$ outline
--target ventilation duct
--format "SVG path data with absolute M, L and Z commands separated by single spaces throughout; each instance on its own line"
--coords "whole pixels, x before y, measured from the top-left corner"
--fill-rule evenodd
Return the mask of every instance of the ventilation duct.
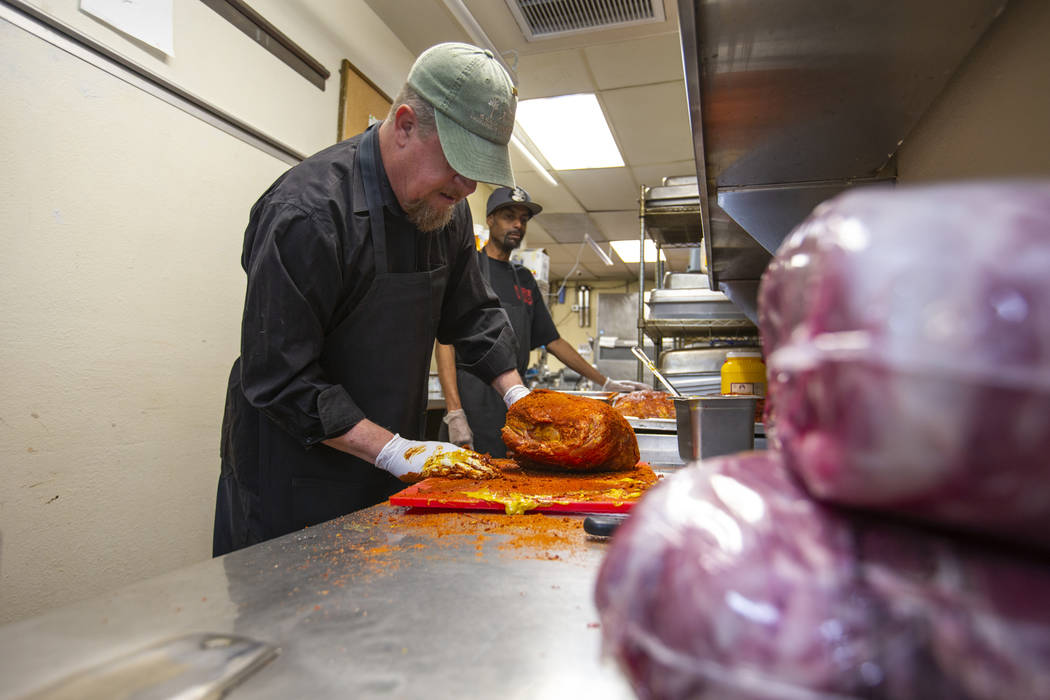
M 595 30 L 664 21 L 663 0 L 506 0 L 508 6 L 518 23 L 525 37 L 529 41 Z

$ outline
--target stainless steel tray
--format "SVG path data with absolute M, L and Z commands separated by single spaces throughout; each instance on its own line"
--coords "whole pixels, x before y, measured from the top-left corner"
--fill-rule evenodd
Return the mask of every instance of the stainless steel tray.
M 683 273 L 667 272 L 664 277 L 663 289 L 710 289 L 708 277 L 706 273 Z
M 662 467 L 681 467 L 685 461 L 680 457 L 677 435 L 673 433 L 641 433 L 637 435 L 640 456 L 640 460 L 646 462 L 655 469 Z
M 664 432 L 675 433 L 677 430 L 677 423 L 675 418 L 640 418 L 627 416 L 627 421 L 635 431 Z
M 718 374 L 728 352 L 739 348 L 730 347 L 673 349 L 661 353 L 659 360 L 659 369 L 667 375 L 672 375 L 678 373 L 688 373 L 692 374 L 709 372 Z
M 704 289 L 653 289 L 648 302 L 651 319 L 693 319 L 716 320 L 735 320 L 746 319 L 746 315 L 721 292 Z
M 685 395 L 703 395 L 720 394 L 721 386 L 720 374 L 713 373 L 705 374 L 670 374 L 666 375 L 668 379 L 679 392 Z

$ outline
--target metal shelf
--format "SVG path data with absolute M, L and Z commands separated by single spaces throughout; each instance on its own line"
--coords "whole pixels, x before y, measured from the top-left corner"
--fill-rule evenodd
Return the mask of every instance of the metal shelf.
M 659 187 L 642 186 L 639 199 L 640 247 L 648 237 L 655 242 L 658 248 L 694 248 L 704 245 L 701 190 L 696 180 L 683 178 L 677 183 L 667 183 Z M 757 338 L 757 327 L 749 319 L 716 319 L 704 318 L 647 319 L 644 307 L 645 280 L 644 263 L 639 261 L 639 303 L 638 314 L 639 346 L 645 336 L 654 342 L 654 361 L 658 363 L 664 339 L 673 339 L 676 343 L 690 341 L 715 344 Z M 654 289 L 662 285 L 662 267 L 658 262 L 655 268 Z
M 757 328 L 748 320 L 655 319 L 648 319 L 643 322 L 642 329 L 658 348 L 663 339 L 668 338 L 708 340 L 725 339 L 732 337 L 751 337 L 757 335 Z
M 642 188 L 640 200 L 640 213 L 647 235 L 662 247 L 677 246 L 698 246 L 702 239 L 702 214 L 698 187 L 695 181 L 688 183 Z

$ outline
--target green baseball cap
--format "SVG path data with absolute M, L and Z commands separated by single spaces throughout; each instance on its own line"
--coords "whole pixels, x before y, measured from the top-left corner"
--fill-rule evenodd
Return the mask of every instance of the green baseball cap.
M 462 43 L 442 43 L 428 49 L 419 56 L 410 71 L 407 82 L 421 96 L 434 106 L 437 131 L 445 157 L 456 172 L 472 180 L 513 187 L 515 183 L 510 164 L 508 145 L 512 133 L 517 103 L 517 91 L 507 73 L 491 51 Z

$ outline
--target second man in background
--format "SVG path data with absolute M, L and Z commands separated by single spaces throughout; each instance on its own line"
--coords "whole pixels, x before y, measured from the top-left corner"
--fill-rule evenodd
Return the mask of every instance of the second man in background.
M 609 379 L 588 363 L 568 342 L 561 338 L 547 308 L 535 279 L 528 269 L 510 261 L 510 252 L 521 246 L 529 220 L 543 210 L 522 188 L 499 187 L 490 195 L 486 208 L 489 239 L 478 255 L 481 269 L 507 313 L 518 341 L 518 371 L 523 376 L 528 365 L 531 350 L 543 346 L 564 364 L 606 391 L 627 392 L 652 387 L 635 381 Z M 447 410 L 440 437 L 499 458 L 507 454 L 500 432 L 505 423 L 507 409 L 501 395 L 470 373 L 456 367 L 457 358 L 452 346 L 438 344 L 436 350 L 437 368 Z

